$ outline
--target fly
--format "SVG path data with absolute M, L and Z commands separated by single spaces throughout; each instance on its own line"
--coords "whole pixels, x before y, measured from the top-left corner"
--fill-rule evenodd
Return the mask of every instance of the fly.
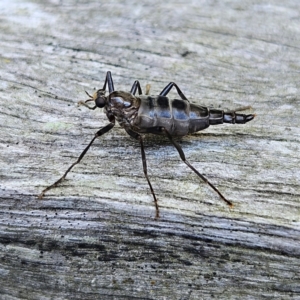
M 193 104 L 189 102 L 176 83 L 171 82 L 156 96 L 149 95 L 149 85 L 147 85 L 146 94 L 143 96 L 139 81 L 135 81 L 130 91 L 131 92 L 115 91 L 111 73 L 109 70 L 106 75 L 105 81 L 102 89 L 97 90 L 92 96 L 86 92 L 89 97 L 86 101 L 79 103 L 93 110 L 97 108 L 103 108 L 106 115 L 110 123 L 100 129 L 93 138 L 77 159 L 66 171 L 63 176 L 54 183 L 43 190 L 38 196 L 41 200 L 46 192 L 58 186 L 65 178 L 74 166 L 80 162 L 96 139 L 111 130 L 114 126 L 116 121 L 122 126 L 129 135 L 140 142 L 143 170 L 146 179 L 153 197 L 156 211 L 156 218 L 159 218 L 159 208 L 157 198 L 147 173 L 147 165 L 142 134 L 153 134 L 166 136 L 177 150 L 182 161 L 218 194 L 231 208 L 233 205 L 213 184 L 190 164 L 178 142 L 173 139 L 173 137 L 181 137 L 205 129 L 211 125 L 227 123 L 234 124 L 244 124 L 252 120 L 256 116 L 253 114 L 245 115 L 236 113 L 236 111 L 245 109 L 244 107 L 234 111 L 224 112 L 223 110 L 213 109 Z M 166 96 L 174 86 L 180 98 L 181 99 L 171 99 Z M 94 106 L 89 106 L 86 102 L 94 102 Z M 106 89 L 107 85 L 109 92 L 107 96 Z M 138 96 L 135 95 L 138 90 Z

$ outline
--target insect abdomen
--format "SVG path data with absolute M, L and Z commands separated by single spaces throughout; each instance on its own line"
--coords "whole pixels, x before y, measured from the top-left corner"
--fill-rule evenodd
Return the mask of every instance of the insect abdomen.
M 183 136 L 189 133 L 205 129 L 209 126 L 209 113 L 207 108 L 190 104 L 187 100 L 172 99 L 162 96 L 152 97 L 154 96 L 141 96 L 141 103 L 139 108 L 138 115 L 135 121 L 135 125 L 139 127 L 141 133 L 152 127 L 164 127 L 172 136 Z
M 141 101 L 137 116 L 135 119 L 134 124 L 138 129 L 139 133 L 148 132 L 148 129 L 154 127 L 164 127 L 172 136 L 182 136 L 199 131 L 203 130 L 212 125 L 227 123 L 236 124 L 244 124 L 250 121 L 254 118 L 254 115 L 250 115 L 238 114 L 234 112 L 224 112 L 223 110 L 211 109 L 193 104 L 186 100 L 173 99 L 163 96 L 139 96 Z

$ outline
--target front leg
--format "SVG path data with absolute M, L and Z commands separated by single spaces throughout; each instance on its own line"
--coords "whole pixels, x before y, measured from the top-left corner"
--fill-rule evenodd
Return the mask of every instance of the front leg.
M 110 123 L 104 127 L 99 130 L 95 135 L 88 145 L 83 151 L 78 158 L 66 171 L 63 176 L 54 183 L 51 185 L 45 188 L 38 196 L 39 199 L 42 199 L 46 192 L 56 187 L 64 180 L 67 175 L 75 165 L 79 163 L 85 155 L 95 140 L 97 138 L 106 133 L 113 128 L 115 124 L 115 120 L 112 119 Z

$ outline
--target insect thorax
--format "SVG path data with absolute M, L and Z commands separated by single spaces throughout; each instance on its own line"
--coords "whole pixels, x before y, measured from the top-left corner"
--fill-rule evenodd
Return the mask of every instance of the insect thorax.
M 137 115 L 140 104 L 140 99 L 134 96 L 130 93 L 121 91 L 115 91 L 109 95 L 108 100 L 108 104 L 106 108 L 106 113 L 107 115 L 111 114 L 114 115 L 117 121 L 122 127 L 127 128 L 131 127 Z

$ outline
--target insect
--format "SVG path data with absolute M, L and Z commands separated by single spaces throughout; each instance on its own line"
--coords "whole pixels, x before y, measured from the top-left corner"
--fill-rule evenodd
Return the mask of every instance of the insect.
M 116 121 L 122 126 L 129 135 L 140 142 L 143 170 L 146 179 L 153 197 L 156 210 L 156 218 L 159 218 L 159 208 L 157 198 L 147 173 L 147 164 L 143 141 L 143 134 L 153 134 L 166 136 L 177 150 L 182 161 L 206 183 L 231 207 L 233 204 L 205 177 L 190 164 L 178 142 L 173 139 L 173 137 L 181 137 L 205 129 L 211 125 L 215 125 L 224 123 L 237 124 L 244 124 L 252 120 L 256 116 L 253 114 L 239 114 L 235 112 L 246 108 L 242 108 L 234 111 L 225 112 L 222 110 L 212 109 L 190 103 L 175 82 L 171 82 L 156 96 L 149 95 L 149 86 L 147 86 L 146 94 L 142 96 L 142 90 L 139 81 L 135 81 L 130 91 L 131 92 L 115 91 L 111 73 L 109 70 L 106 75 L 105 81 L 102 89 L 97 90 L 92 96 L 86 92 L 89 97 L 86 101 L 79 102 L 90 109 L 103 108 L 106 115 L 110 123 L 98 130 L 93 138 L 83 151 L 78 158 L 66 171 L 63 176 L 54 183 L 43 190 L 38 196 L 41 200 L 46 192 L 53 188 L 57 187 L 65 178 L 74 166 L 80 162 L 96 139 L 111 130 L 114 126 Z M 171 99 L 166 96 L 174 86 L 178 94 L 181 99 Z M 94 102 L 94 106 L 89 106 L 86 102 Z M 109 93 L 107 94 L 106 89 L 107 85 Z M 139 95 L 136 95 L 137 90 Z

